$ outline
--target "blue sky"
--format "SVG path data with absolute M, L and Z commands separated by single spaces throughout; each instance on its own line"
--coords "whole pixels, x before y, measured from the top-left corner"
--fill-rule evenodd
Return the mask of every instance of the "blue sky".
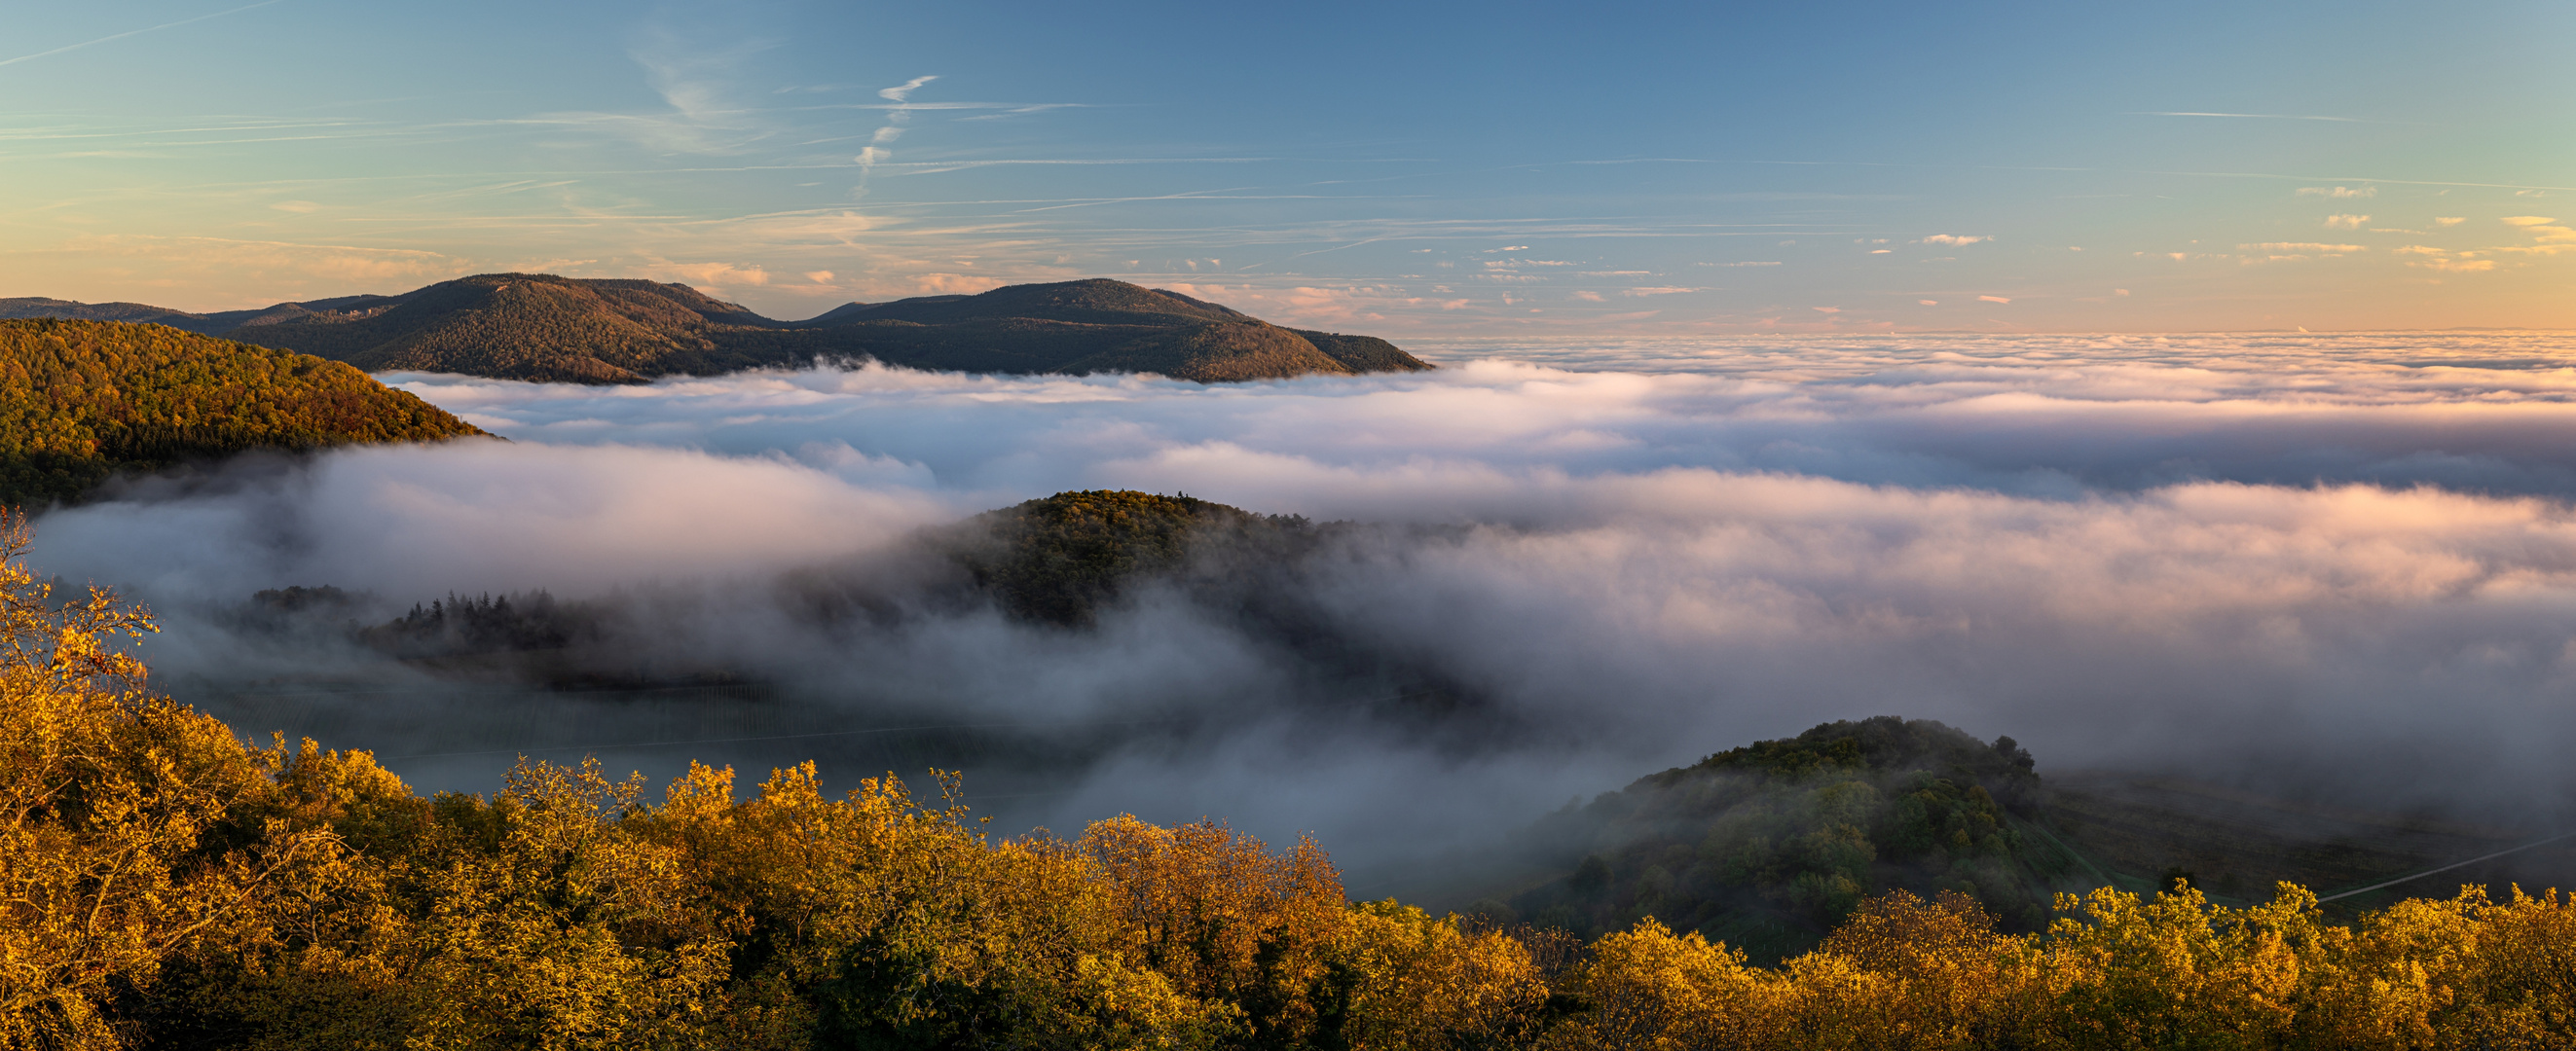
M 805 317 L 841 303 L 1090 275 L 1185 289 L 1276 319 L 1405 337 L 1601 338 L 1798 329 L 2166 330 L 2576 326 L 2576 8 L 2566 4 L 1769 5 L 349 4 L 23 4 L 0 51 L 0 294 L 134 300 L 202 310 L 414 286 L 467 273 L 512 269 L 684 281 L 780 317 Z

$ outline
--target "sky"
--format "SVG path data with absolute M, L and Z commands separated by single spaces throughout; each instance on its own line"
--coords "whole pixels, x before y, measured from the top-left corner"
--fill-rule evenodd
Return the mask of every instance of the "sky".
M 0 294 L 215 310 L 356 293 L 394 293 L 463 274 L 512 270 L 680 281 L 786 319 L 842 304 L 1098 275 L 1182 290 L 1278 321 L 1407 339 L 1611 339 L 1796 331 L 2144 332 L 2576 327 L 2576 8 L 2563 3 L 1388 4 L 329 4 L 316 0 L 21 3 L 0 54 Z

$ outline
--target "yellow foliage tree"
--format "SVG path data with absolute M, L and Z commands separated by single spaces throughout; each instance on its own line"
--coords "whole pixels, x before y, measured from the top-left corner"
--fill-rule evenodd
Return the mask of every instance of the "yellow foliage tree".
M 1272 853 L 1258 840 L 1211 821 L 1164 829 L 1125 815 L 1090 825 L 1076 849 L 1099 867 L 1130 959 L 1163 975 L 1184 995 L 1237 1005 L 1253 1047 L 1298 1047 L 1338 1020 L 1324 1010 L 1339 992 L 1328 988 L 1330 954 L 1342 939 L 1347 907 L 1338 876 L 1320 848 L 1305 838 L 1286 854 Z
M 155 630 L 148 614 L 96 586 L 66 603 L 20 562 L 31 537 L 23 516 L 0 516 L 0 725 L 0 1047 L 119 1047 L 128 1028 L 109 1012 L 109 1000 L 152 985 L 165 959 L 197 937 L 255 909 L 296 859 L 328 843 L 328 832 L 291 830 L 282 820 L 244 824 L 233 811 L 264 786 L 260 765 L 221 723 L 144 691 L 144 666 L 119 647 Z
M 1575 973 L 1572 988 L 1588 1002 L 1589 1010 L 1549 1035 L 1548 1047 L 1613 1051 L 1693 1051 L 1700 1049 L 1753 1049 L 1777 1046 L 1788 1030 L 1788 1009 L 1798 990 L 1782 973 L 1744 966 L 1745 954 L 1692 933 L 1678 935 L 1650 917 L 1628 931 L 1609 934 L 1593 943 L 1587 962 Z
M 1456 916 L 1438 918 L 1391 900 L 1354 905 L 1336 962 L 1352 979 L 1342 1037 L 1362 1051 L 1423 1051 L 1452 1048 L 1469 1051 L 1527 1046 L 1548 1024 L 1549 989 L 1528 947 L 1500 931 L 1465 931 Z

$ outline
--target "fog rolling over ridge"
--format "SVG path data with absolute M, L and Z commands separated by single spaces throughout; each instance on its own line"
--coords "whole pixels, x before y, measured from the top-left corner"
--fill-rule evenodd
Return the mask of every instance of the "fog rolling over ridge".
M 973 777 L 1012 821 L 1066 828 L 1125 809 L 1163 822 L 1216 814 L 1272 838 L 1309 828 L 1363 870 L 1728 747 L 1835 719 L 1894 713 L 2021 739 L 2049 770 L 2093 766 L 2170 771 L 2322 800 L 2461 813 L 2540 828 L 2576 818 L 2564 756 L 2576 713 L 2576 340 L 2482 334 L 2472 337 L 1799 339 L 1445 355 L 1434 374 L 1306 379 L 1218 388 L 1140 377 L 973 377 L 871 368 L 752 374 L 601 389 L 395 374 L 387 380 L 512 441 L 348 450 L 297 462 L 247 462 L 216 478 L 146 481 L 39 520 L 34 565 L 69 579 L 115 583 L 156 607 L 168 630 L 145 647 L 160 682 L 377 750 L 425 787 L 487 790 L 518 748 L 683 741 L 600 753 L 609 767 L 664 774 L 689 755 L 756 766 L 818 755 L 842 784 L 909 758 L 981 748 Z M 1184 493 L 1261 512 L 1358 521 L 1258 576 L 1258 603 L 1194 577 L 1133 590 L 1082 628 L 1030 623 L 963 599 L 919 531 L 1038 495 L 1096 487 Z M 375 624 L 447 594 L 535 592 L 615 611 L 584 659 L 629 663 L 682 688 L 629 706 L 398 664 L 325 631 L 260 635 L 229 619 L 256 591 L 294 585 L 368 595 L 334 617 Z

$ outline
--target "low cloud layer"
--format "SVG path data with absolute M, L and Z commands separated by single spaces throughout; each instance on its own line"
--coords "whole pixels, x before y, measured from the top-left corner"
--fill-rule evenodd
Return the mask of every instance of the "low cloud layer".
M 244 647 L 195 615 L 269 586 L 335 584 L 400 606 L 455 590 L 642 596 L 669 607 L 660 638 L 800 686 L 800 713 L 670 731 L 744 763 L 818 754 L 871 762 L 835 726 L 1187 724 L 996 794 L 1011 815 L 1062 827 L 1124 809 L 1167 821 L 1222 814 L 1272 836 L 1311 827 L 1358 862 L 1512 820 L 1675 762 L 1830 719 L 1896 713 L 2022 739 L 2044 764 L 2173 771 L 2359 805 L 2472 812 L 2507 824 L 2565 818 L 2573 782 L 2559 757 L 2576 732 L 2576 411 L 2563 339 L 2465 337 L 2428 340 L 2004 340 L 1638 346 L 1480 361 L 1454 349 L 1436 374 L 1211 387 L 1131 377 L 993 379 L 857 368 L 584 389 L 414 376 L 396 382 L 513 440 L 338 453 L 301 464 L 248 464 L 214 481 L 148 483 L 39 521 L 40 568 L 122 584 L 173 613 L 173 632 L 152 644 L 168 675 L 244 675 Z M 1497 732 L 1480 737 L 1384 714 L 1366 683 L 1317 678 L 1275 639 L 1177 591 L 1147 591 L 1085 633 L 1011 623 L 989 609 L 938 608 L 819 627 L 778 596 L 894 572 L 913 529 L 1060 489 L 1175 490 L 1263 511 L 1388 524 L 1350 533 L 1292 576 L 1296 597 L 1348 636 L 1458 689 Z M 467 788 L 508 756 L 396 766 Z
M 1087 486 L 1160 488 L 1323 516 L 1451 520 L 1526 514 L 1533 479 L 1688 468 L 1807 474 L 1868 483 L 2068 496 L 2212 479 L 2290 485 L 2348 482 L 2532 494 L 2576 493 L 2576 375 L 2565 336 L 2398 337 L 1988 337 L 1710 341 L 1571 349 L 1447 350 L 1450 367 L 1430 374 L 1212 387 L 1132 377 L 989 378 L 878 369 L 805 371 L 622 388 L 551 387 L 433 377 L 393 377 L 408 389 L 513 439 L 567 444 L 641 443 L 795 459 L 855 477 L 919 471 L 909 482 L 996 499 Z

